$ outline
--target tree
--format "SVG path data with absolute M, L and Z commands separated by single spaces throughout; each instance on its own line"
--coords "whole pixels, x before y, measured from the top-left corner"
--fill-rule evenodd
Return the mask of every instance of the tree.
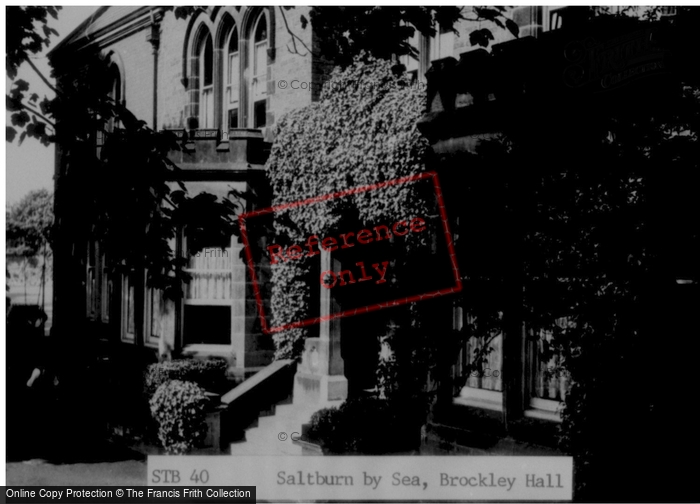
M 46 243 L 50 243 L 51 228 L 53 224 L 53 196 L 47 189 L 42 189 L 29 192 L 20 202 L 11 207 L 7 213 L 7 231 L 6 235 L 8 243 L 7 253 L 21 255 L 36 255 Z
M 693 13 L 652 25 L 641 20 L 600 17 L 587 24 L 586 36 L 607 33 L 611 38 L 653 32 L 668 58 L 669 72 L 658 78 L 650 77 L 595 95 L 550 92 L 547 83 L 561 74 L 534 73 L 518 82 L 539 95 L 513 98 L 521 110 L 538 111 L 523 122 L 515 115 L 500 124 L 504 135 L 485 144 L 476 153 L 442 160 L 438 169 L 445 175 L 446 201 L 460 200 L 453 208 L 469 225 L 468 234 L 461 232 L 456 244 L 461 272 L 465 274 L 464 307 L 477 321 L 474 331 L 488 344 L 488 331 L 478 326 L 491 320 L 507 334 L 523 334 L 523 322 L 528 330 L 528 345 L 541 345 L 541 361 L 558 363 L 546 376 L 547 383 L 569 382 L 560 434 L 561 449 L 575 457 L 576 499 L 667 498 L 668 488 L 645 488 L 635 497 L 629 493 L 634 480 L 663 477 L 643 466 L 646 457 L 673 461 L 675 448 L 694 426 L 668 412 L 690 392 L 692 362 L 681 357 L 684 352 L 694 355 L 695 342 L 679 341 L 676 321 L 677 281 L 697 282 L 696 257 L 700 250 L 700 229 L 694 216 L 700 213 L 691 180 L 699 167 L 700 98 L 692 37 L 698 13 Z M 525 419 L 507 419 L 506 426 L 515 436 Z M 483 223 L 471 217 L 477 213 L 491 217 Z M 552 333 L 545 342 L 540 339 L 540 330 Z M 503 311 L 502 322 L 492 315 Z M 520 347 L 508 356 L 522 355 Z
M 335 7 L 314 7 L 310 13 L 310 21 L 315 33 L 321 40 L 321 54 L 329 60 L 346 67 L 362 52 L 379 59 L 390 59 L 395 56 L 408 55 L 416 57 L 419 49 L 411 46 L 409 40 L 417 30 L 426 37 L 435 36 L 438 24 L 441 29 L 452 30 L 458 21 L 463 20 L 476 22 L 489 21 L 499 29 L 506 29 L 517 37 L 519 31 L 517 24 L 506 16 L 507 8 L 502 6 L 465 8 L 453 6 L 437 6 L 433 7 L 409 6 L 404 7 L 386 6 L 365 6 Z M 481 28 L 470 33 L 470 44 L 487 47 L 494 38 L 489 28 Z
M 11 6 L 6 8 L 6 71 L 9 78 L 15 81 L 18 69 L 26 62 L 51 90 L 56 90 L 31 60 L 31 56 L 39 53 L 50 46 L 52 36 L 58 35 L 55 29 L 48 26 L 49 15 L 56 20 L 60 7 L 29 6 L 25 7 Z M 17 134 L 17 128 L 22 129 L 19 141 L 23 141 L 26 136 L 34 137 L 46 145 L 50 142 L 55 124 L 48 116 L 51 101 L 45 97 L 40 100 L 39 94 L 33 93 L 27 97 L 25 93 L 30 89 L 27 81 L 17 80 L 11 87 L 10 94 L 6 96 L 6 109 L 12 113 L 11 120 L 13 126 L 6 126 L 7 140 L 11 142 Z
M 44 296 L 46 268 L 46 262 L 50 255 L 51 229 L 53 225 L 53 198 L 51 193 L 44 189 L 29 192 L 20 202 L 11 207 L 6 213 L 6 239 L 8 244 L 6 250 L 7 255 L 19 256 L 23 258 L 23 271 L 25 290 L 25 301 L 30 262 L 36 259 L 37 255 L 41 254 L 43 258 L 41 279 L 42 285 L 42 307 L 44 303 Z
M 58 286 L 72 286 L 56 297 L 55 314 L 72 321 L 71 310 L 80 310 L 81 272 L 75 261 L 74 250 L 84 250 L 87 241 L 104 241 L 110 249 L 110 268 L 122 266 L 148 271 L 148 284 L 161 289 L 171 298 L 181 297 L 183 276 L 178 275 L 183 261 L 174 255 L 169 242 L 186 222 L 203 233 L 219 234 L 237 232 L 234 216 L 237 203 L 230 201 L 223 202 L 205 194 L 191 199 L 182 183 L 177 191 L 166 180 L 178 181 L 177 166 L 168 159 L 168 153 L 180 148 L 174 134 L 162 131 L 154 131 L 110 95 L 108 61 L 99 54 L 84 51 L 52 59 L 53 73 L 60 78 L 54 86 L 31 61 L 31 57 L 49 46 L 56 32 L 47 25 L 49 17 L 57 18 L 59 8 L 10 6 L 7 10 L 8 16 L 7 73 L 13 81 L 6 99 L 7 110 L 11 112 L 12 126 L 7 126 L 7 141 L 12 143 L 18 134 L 20 143 L 27 137 L 37 138 L 45 146 L 54 141 L 60 146 L 62 166 L 56 180 L 55 271 Z M 26 63 L 56 96 L 41 98 L 31 91 L 28 82 L 16 78 L 18 68 Z M 176 16 L 189 16 L 189 9 L 177 8 Z M 96 148 L 98 138 L 102 138 L 104 143 L 101 149 Z

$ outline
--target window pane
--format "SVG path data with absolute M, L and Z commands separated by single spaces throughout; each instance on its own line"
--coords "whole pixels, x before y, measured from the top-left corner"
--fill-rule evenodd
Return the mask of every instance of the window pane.
M 214 111 L 213 88 L 213 46 L 211 36 L 207 35 L 200 52 L 199 57 L 199 119 L 200 127 L 205 128 L 214 128 Z
M 208 86 L 212 85 L 213 81 L 213 46 L 211 36 L 208 35 L 203 49 L 203 53 L 201 57 L 203 63 L 202 76 L 202 82 L 204 86 Z
M 239 41 L 237 28 L 234 27 L 230 36 L 228 46 L 228 55 L 226 61 L 226 93 L 224 105 L 224 115 L 225 125 L 229 128 L 238 128 L 238 105 L 240 93 L 240 64 Z
M 132 282 L 128 278 L 127 283 L 127 301 L 126 299 L 127 310 L 126 331 L 128 335 L 133 335 L 135 332 L 135 314 L 134 287 Z
M 267 52 L 267 42 L 262 42 L 260 43 L 256 43 L 255 47 L 254 64 L 254 73 L 256 77 L 260 77 L 264 80 L 266 72 Z
M 230 109 L 229 112 L 229 118 L 228 120 L 229 128 L 237 128 L 238 126 L 238 108 L 234 108 L 236 109 Z
M 256 43 L 267 40 L 267 25 L 265 16 L 264 14 L 260 16 L 258 23 L 256 27 L 255 36 L 254 40 Z
M 234 27 L 231 35 L 229 41 L 228 52 L 229 54 L 233 53 L 238 52 L 238 43 L 239 41 L 238 36 L 238 32 L 236 27 Z
M 464 364 L 462 370 L 463 378 L 466 378 L 466 382 L 465 387 L 497 391 L 502 391 L 502 378 L 501 374 L 502 358 L 502 334 L 499 334 L 494 337 L 479 337 L 473 336 L 466 341 L 465 345 L 462 349 L 463 354 L 461 359 Z M 487 345 L 487 350 L 483 351 L 485 345 Z M 469 376 L 464 376 L 467 372 Z
M 121 336 L 122 340 L 131 342 L 135 341 L 135 331 L 136 327 L 135 310 L 135 301 L 134 274 L 124 274 L 120 280 L 122 284 L 120 306 L 121 304 L 121 316 L 120 320 L 121 326 Z
M 98 274 L 96 270 L 97 264 L 97 244 L 93 241 L 89 241 L 87 249 L 87 259 L 86 282 L 86 306 L 87 316 L 90 317 L 97 315 L 97 305 L 99 293 L 97 291 L 97 276 Z
M 111 69 L 112 73 L 112 88 L 110 94 L 110 96 L 116 103 L 120 103 L 122 98 L 121 95 L 121 80 L 119 71 L 116 65 L 112 65 Z
M 93 316 L 95 311 L 95 286 L 96 282 L 95 275 L 95 269 L 93 266 L 89 266 L 87 271 L 86 286 L 86 291 L 87 313 L 88 317 Z
M 108 269 L 106 255 L 104 253 L 101 259 L 101 290 L 102 288 L 101 297 L 101 317 L 103 322 L 109 322 L 109 317 L 111 309 L 112 297 L 112 285 L 111 276 Z
M 232 101 L 238 101 L 239 77 L 240 72 L 239 61 L 239 55 L 237 52 L 229 55 L 228 66 L 228 82 L 232 87 L 233 92 L 231 96 Z
M 214 124 L 214 109 L 213 86 L 209 86 L 208 88 L 203 89 L 200 95 L 200 126 L 204 128 L 213 128 Z
M 250 69 L 252 74 L 249 82 L 247 112 L 248 110 L 246 124 L 250 127 L 258 128 L 264 126 L 266 122 L 265 115 L 265 106 L 264 99 L 266 95 L 267 87 L 267 52 L 268 46 L 267 39 L 268 35 L 266 18 L 264 14 L 259 17 L 255 26 L 253 40 L 250 49 Z
M 160 305 L 161 301 L 161 291 L 156 289 L 149 289 L 149 302 L 150 324 L 149 337 L 156 339 L 160 338 L 160 322 L 162 314 Z
M 230 246 L 224 249 L 218 248 L 207 248 L 190 257 L 188 272 L 192 277 L 187 287 L 187 299 L 194 300 L 230 300 L 232 296 L 231 275 L 233 264 L 233 255 Z
M 562 338 L 564 338 L 567 325 L 567 318 L 557 319 L 555 330 L 547 330 L 543 329 L 537 332 L 530 344 L 530 356 L 531 396 L 537 398 L 558 401 L 564 401 L 569 385 L 569 374 L 563 367 L 563 360 L 561 352 Z
M 254 116 L 255 114 L 254 123 L 254 128 L 260 128 L 266 125 L 266 100 L 256 101 L 254 108 Z

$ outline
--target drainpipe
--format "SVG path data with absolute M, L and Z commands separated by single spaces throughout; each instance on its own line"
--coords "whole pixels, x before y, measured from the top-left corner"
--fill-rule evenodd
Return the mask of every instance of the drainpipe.
M 151 22 L 151 31 L 146 40 L 151 43 L 153 54 L 153 108 L 152 127 L 154 131 L 157 131 L 158 125 L 158 64 L 159 56 L 160 34 L 160 24 L 162 17 L 162 13 L 153 8 L 150 12 Z

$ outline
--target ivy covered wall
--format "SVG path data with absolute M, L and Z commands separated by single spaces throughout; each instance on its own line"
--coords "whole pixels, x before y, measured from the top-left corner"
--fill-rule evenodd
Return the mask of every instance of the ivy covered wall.
M 411 84 L 407 77 L 393 73 L 391 63 L 363 55 L 344 70 L 336 70 L 324 88 L 319 102 L 287 114 L 279 121 L 270 157 L 266 166 L 273 193 L 273 205 L 292 203 L 323 195 L 425 172 L 424 162 L 428 144 L 415 127 L 423 111 L 425 99 L 423 86 Z M 384 188 L 380 192 L 370 191 L 318 204 L 298 206 L 275 215 L 274 230 L 278 240 L 300 241 L 310 234 L 326 235 L 346 225 L 350 219 L 365 224 L 409 218 L 425 210 L 426 203 L 414 186 L 402 184 Z M 311 286 L 302 278 L 309 272 L 309 266 L 297 261 L 276 264 L 272 271 L 271 323 L 278 326 L 308 316 Z M 275 334 L 276 358 L 299 358 L 307 329 L 299 328 Z M 404 244 L 408 249 L 415 248 L 425 238 L 412 232 Z

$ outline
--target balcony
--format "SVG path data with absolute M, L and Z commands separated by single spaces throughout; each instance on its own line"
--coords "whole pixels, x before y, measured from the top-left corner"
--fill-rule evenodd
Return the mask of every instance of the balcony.
M 206 173 L 222 175 L 222 171 L 232 173 L 238 173 L 262 170 L 270 151 L 270 144 L 264 141 L 263 133 L 256 129 L 231 129 L 227 131 L 223 131 L 216 129 L 199 129 L 195 130 L 173 129 L 172 132 L 177 136 L 180 150 L 171 152 L 168 158 L 185 172 L 187 178 L 206 177 Z

